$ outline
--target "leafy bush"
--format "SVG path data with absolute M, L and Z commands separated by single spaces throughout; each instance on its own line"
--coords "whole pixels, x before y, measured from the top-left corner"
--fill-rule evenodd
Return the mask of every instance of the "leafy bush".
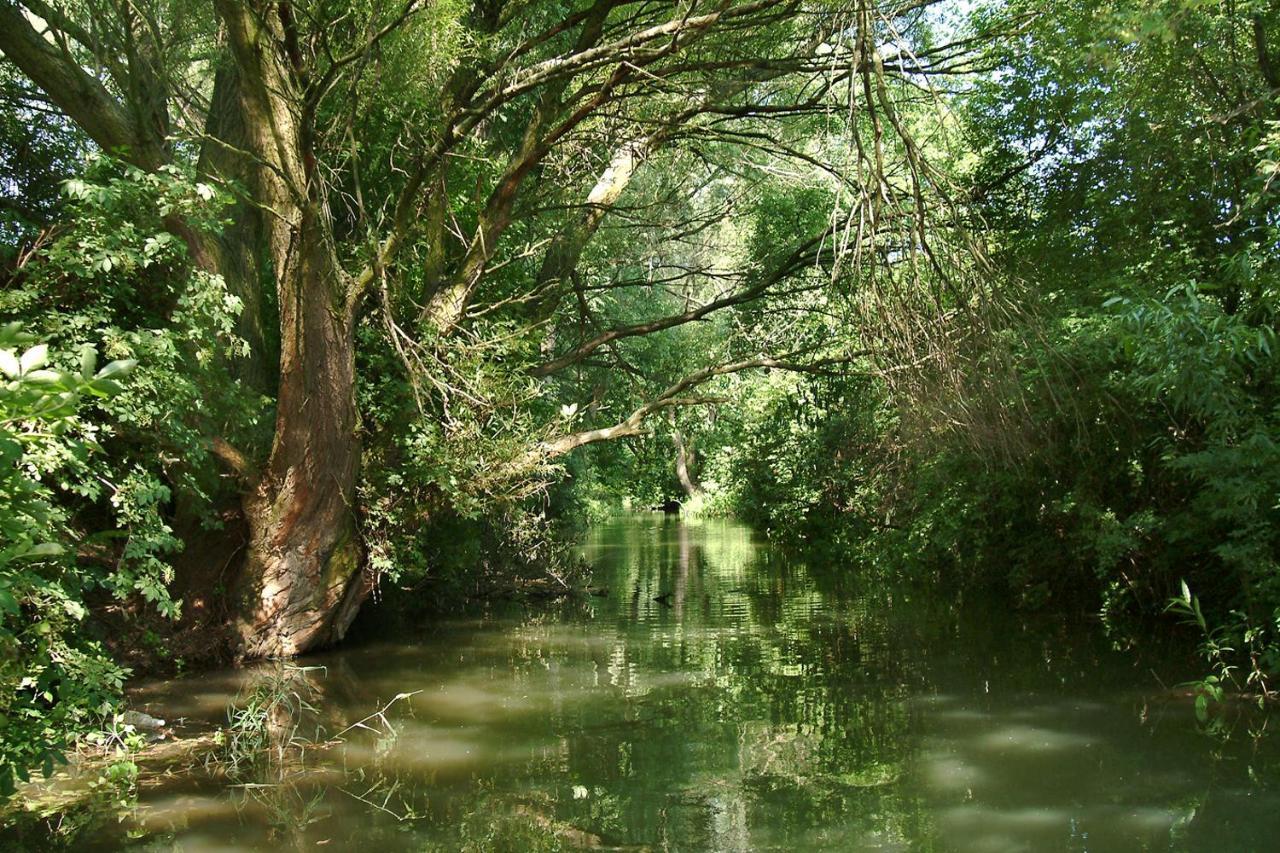
M 123 390 L 116 380 L 133 369 L 134 361 L 113 361 L 98 370 L 95 350 L 82 348 L 78 365 L 57 367 L 46 344 L 37 344 L 13 322 L 0 330 L 0 505 L 6 508 L 0 516 L 0 795 L 12 794 L 15 777 L 26 782 L 30 769 L 40 767 L 48 775 L 70 736 L 90 729 L 115 706 L 126 674 L 84 630 L 86 594 L 95 587 L 124 588 L 119 572 L 95 570 L 75 555 L 79 543 L 51 482 L 76 480 L 97 465 L 96 447 L 79 412 L 85 397 L 109 399 Z
M 211 188 L 172 168 L 148 174 L 100 156 L 64 188 L 67 222 L 40 237 L 0 292 L 0 313 L 18 317 L 30 336 L 11 323 L 0 342 L 0 367 L 7 383 L 0 397 L 1 506 L 0 607 L 4 620 L 0 669 L 0 784 L 7 791 L 34 766 L 48 770 L 71 738 L 94 727 L 118 702 L 126 670 L 112 660 L 89 613 L 93 601 L 147 602 L 150 612 L 171 620 L 180 616 L 180 603 L 169 591 L 174 577 L 172 558 L 183 546 L 175 527 L 184 513 L 183 524 L 218 524 L 215 509 L 223 482 L 207 448 L 208 435 L 223 435 L 252 448 L 258 419 L 254 397 L 237 386 L 227 368 L 244 347 L 233 332 L 240 304 L 220 280 L 192 269 L 185 244 L 169 231 L 164 220 L 177 212 L 202 228 L 217 229 L 221 202 Z M 114 360 L 97 371 L 97 351 Z

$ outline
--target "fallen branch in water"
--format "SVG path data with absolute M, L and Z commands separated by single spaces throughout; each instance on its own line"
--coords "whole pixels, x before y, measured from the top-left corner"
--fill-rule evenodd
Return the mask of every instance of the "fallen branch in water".
M 346 733 L 356 728 L 362 728 L 380 734 L 384 734 L 393 732 L 390 721 L 386 716 L 387 711 L 398 702 L 423 692 L 421 689 L 410 692 L 403 692 L 399 693 L 377 711 L 343 729 L 330 739 L 330 743 L 340 740 Z M 385 728 L 381 729 L 368 725 L 369 721 L 377 718 Z

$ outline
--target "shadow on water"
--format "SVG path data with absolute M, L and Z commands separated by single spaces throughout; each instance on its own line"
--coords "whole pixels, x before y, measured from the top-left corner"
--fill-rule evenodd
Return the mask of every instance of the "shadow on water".
M 319 722 L 331 732 L 374 711 L 397 693 L 419 691 L 389 711 L 391 729 L 358 729 L 341 744 L 308 757 L 296 771 L 238 785 L 199 770 L 150 781 L 127 828 L 147 842 L 184 849 L 461 849 L 900 850 L 1267 850 L 1280 829 L 1280 799 L 1275 790 L 1276 748 L 1269 739 L 1215 741 L 1200 733 L 1186 704 L 1160 701 L 1151 662 L 1111 650 L 1094 626 L 968 604 L 961 612 L 939 595 L 867 581 L 852 566 L 805 561 L 755 541 L 746 528 L 724 520 L 687 523 L 653 514 L 620 518 L 592 530 L 583 550 L 609 595 L 506 614 L 443 621 L 418 640 L 372 642 L 309 660 Z M 216 722 L 246 676 L 228 673 L 154 685 L 139 696 L 157 711 Z

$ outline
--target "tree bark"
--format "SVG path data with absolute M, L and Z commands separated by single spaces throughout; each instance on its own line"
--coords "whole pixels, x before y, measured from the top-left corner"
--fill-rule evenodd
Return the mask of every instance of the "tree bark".
M 208 140 L 201 150 L 196 174 L 232 189 L 236 199 L 220 233 L 202 236 L 209 265 L 222 276 L 229 291 L 241 300 L 242 309 L 237 319 L 236 334 L 248 344 L 248 354 L 234 363 L 235 374 L 256 390 L 266 393 L 273 391 L 275 351 L 268 343 L 267 324 L 276 318 L 268 315 L 265 296 L 271 283 L 271 272 L 265 268 L 267 217 L 254 203 L 263 191 L 262 163 L 249 155 L 252 133 L 245 123 L 246 112 L 241 74 L 235 63 L 227 59 L 216 71 L 205 131 Z
M 88 74 L 37 32 L 20 6 L 13 0 L 0 0 L 0 50 L 104 150 L 144 169 L 154 169 L 166 160 L 163 135 L 155 135 L 159 128 L 146 126 L 135 110 L 133 114 L 111 95 L 99 80 Z
M 217 76 L 206 122 L 199 172 L 237 187 L 241 197 L 230 228 L 217 238 L 201 234 L 176 215 L 165 224 L 186 240 L 196 264 L 223 277 L 247 308 L 239 330 L 261 362 L 248 364 L 242 377 L 265 390 L 272 386 L 267 331 L 276 334 L 263 297 L 274 282 L 279 321 L 275 432 L 269 454 L 221 449 L 244 485 L 243 509 L 249 536 L 243 569 L 236 583 L 236 625 L 242 657 L 289 656 L 340 640 L 371 587 L 363 569 L 355 506 L 361 449 L 355 390 L 355 326 L 360 300 L 413 229 L 422 185 L 443 185 L 443 157 L 451 145 L 505 105 L 540 90 L 538 112 L 479 218 L 475 237 L 454 276 L 445 275 L 443 255 L 430 258 L 427 278 L 439 310 L 437 325 L 448 326 L 463 317 L 505 228 L 514 220 L 521 183 L 564 138 L 614 97 L 624 80 L 687 47 L 723 21 L 775 15 L 776 0 L 722 3 L 703 15 L 677 10 L 676 17 L 633 31 L 625 19 L 608 28 L 615 0 L 602 0 L 545 31 L 547 40 L 581 23 L 576 49 L 533 63 L 510 75 L 456 74 L 443 131 L 414 167 L 395 206 L 394 229 L 380 244 L 367 269 L 353 279 L 340 266 L 322 180 L 316 172 L 316 109 L 348 58 L 328 55 L 328 42 L 297 31 L 292 0 L 213 0 L 219 27 Z M 158 170 L 184 149 L 170 144 L 168 102 L 181 90 L 162 63 L 167 55 L 131 4 L 105 11 L 119 17 L 123 28 L 107 26 L 112 39 L 122 39 L 126 68 L 113 61 L 110 87 L 88 69 L 15 0 L 0 0 L 0 50 L 104 149 L 146 170 Z M 580 253 L 655 141 L 652 137 L 616 152 L 610 169 L 588 201 L 583 224 L 555 244 L 538 282 L 544 283 L 569 277 Z M 758 359 L 692 373 L 616 425 L 547 441 L 531 455 L 538 460 L 591 442 L 640 433 L 649 414 L 676 406 L 713 402 L 682 393 L 718 375 L 768 363 Z M 676 316 L 608 330 L 533 372 L 543 376 L 576 362 L 615 340 L 670 328 L 762 295 L 778 277 Z M 477 4 L 476 29 L 489 33 L 500 25 L 502 3 Z M 614 67 L 605 82 L 565 93 L 572 79 Z M 427 204 L 430 230 L 440 231 L 449 207 Z M 98 39 L 87 31 L 73 38 L 87 48 Z M 508 58 L 545 42 L 536 36 Z M 360 50 L 371 51 L 380 35 L 373 34 Z
M 238 630 L 245 658 L 291 656 L 341 640 L 370 588 L 362 570 L 362 550 L 358 535 L 354 505 L 360 454 L 356 405 L 354 320 L 336 298 L 342 278 L 315 211 L 308 211 L 299 227 L 296 247 L 280 262 L 281 325 L 282 333 L 276 435 L 266 473 L 247 496 L 244 505 L 250 532 L 248 555 L 240 586 Z
M 292 656 L 340 640 L 370 589 L 364 577 L 354 505 L 360 457 L 355 388 L 355 305 L 349 297 L 350 286 L 336 256 L 331 225 L 315 171 L 298 72 L 287 52 L 289 17 L 266 8 L 255 10 L 236 0 L 218 0 L 217 9 L 226 26 L 241 84 L 240 99 L 247 150 L 261 163 L 254 200 L 268 211 L 266 243 L 276 282 L 280 319 L 280 352 L 275 435 L 266 470 L 249 489 L 243 504 L 251 536 L 237 594 L 240 653 L 247 658 Z
M 677 476 L 682 487 L 690 499 L 702 494 L 702 489 L 693 471 L 693 461 L 694 453 L 691 445 L 687 443 L 680 429 L 673 429 L 672 438 L 676 454 L 675 464 Z

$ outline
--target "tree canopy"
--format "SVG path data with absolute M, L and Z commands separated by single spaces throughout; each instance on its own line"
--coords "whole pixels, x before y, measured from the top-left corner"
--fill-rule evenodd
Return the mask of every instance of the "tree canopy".
M 1215 643 L 1245 655 L 1244 679 L 1265 693 L 1280 642 L 1275 316 L 1276 10 L 1261 2 L 1026 0 L 972 4 L 929 0 L 365 0 L 0 0 L 0 238 L 5 266 L 2 354 L 0 585 L 1 702 L 0 783 L 53 755 L 68 733 L 109 710 L 124 675 L 91 624 L 123 624 L 134 634 L 198 637 L 212 656 L 285 657 L 337 642 L 386 578 L 411 589 L 424 577 L 473 589 L 494 562 L 558 567 L 556 528 L 624 500 L 653 505 L 680 495 L 701 512 L 736 512 L 776 535 L 835 543 L 883 569 L 1003 586 L 1027 606 L 1087 588 L 1115 628 L 1177 600 Z

